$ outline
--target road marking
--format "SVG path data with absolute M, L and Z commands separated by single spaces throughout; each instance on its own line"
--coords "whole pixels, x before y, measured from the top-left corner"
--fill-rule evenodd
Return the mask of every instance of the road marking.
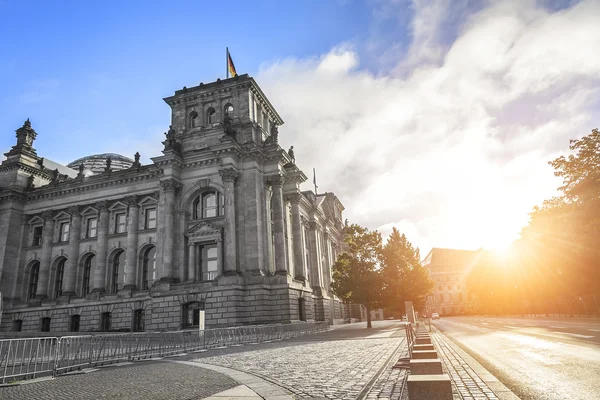
M 548 326 L 548 328 L 559 329 L 566 329 L 566 327 L 562 326 Z
M 578 334 L 571 333 L 565 332 L 552 332 L 555 333 L 577 337 L 589 339 L 590 338 L 594 338 L 595 336 L 582 335 Z

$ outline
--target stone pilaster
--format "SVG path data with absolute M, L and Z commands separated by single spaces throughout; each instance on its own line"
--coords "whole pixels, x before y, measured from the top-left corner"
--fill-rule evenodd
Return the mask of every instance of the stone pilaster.
M 320 244 L 318 238 L 317 229 L 318 225 L 316 221 L 309 221 L 309 226 L 311 250 L 311 261 L 312 267 L 311 280 L 311 284 L 314 288 L 323 286 L 322 281 L 321 257 L 320 250 Z
M 196 273 L 197 269 L 196 260 L 196 256 L 197 250 L 196 243 L 190 241 L 188 244 L 188 281 L 192 282 L 197 280 Z
M 301 196 L 300 192 L 295 194 L 288 196 L 291 202 L 292 220 L 293 243 L 294 261 L 295 278 L 304 281 L 306 277 L 304 261 L 304 250 L 302 240 L 302 228 L 299 203 Z
M 79 256 L 79 246 L 81 223 L 81 215 L 77 206 L 74 206 L 67 209 L 71 216 L 71 224 L 69 234 L 69 241 L 68 256 L 65 267 L 64 278 L 64 288 L 63 295 L 70 296 L 74 296 L 76 286 L 75 282 L 77 269 L 77 263 Z
M 223 272 L 226 275 L 233 275 L 237 274 L 236 227 L 235 196 L 235 181 L 239 178 L 239 174 L 234 168 L 228 168 L 219 171 L 224 184 L 225 208 L 225 222 L 226 224 L 224 234 L 224 260 L 225 262 Z
M 94 272 L 93 287 L 93 292 L 100 293 L 105 292 L 105 282 L 107 263 L 108 237 L 109 213 L 106 201 L 102 201 L 96 204 L 96 206 L 99 210 L 99 215 L 97 229 L 97 245 L 96 268 Z
M 288 271 L 285 244 L 283 195 L 282 191 L 282 187 L 284 180 L 282 176 L 278 175 L 270 176 L 270 181 L 273 191 L 273 199 L 272 203 L 273 211 L 273 216 L 275 251 L 275 260 L 276 274 L 287 275 Z
M 163 263 L 162 276 L 160 281 L 165 282 L 174 282 L 173 269 L 174 241 L 175 229 L 174 225 L 175 197 L 177 192 L 182 185 L 174 179 L 166 179 L 168 180 L 161 181 L 162 193 L 165 199 L 164 204 L 164 225 L 163 259 L 162 257 Z
M 127 238 L 126 269 L 124 289 L 130 290 L 136 288 L 137 255 L 139 219 L 139 207 L 136 196 L 131 196 L 126 199 L 128 206 L 127 233 Z
M 52 250 L 52 245 L 55 221 L 53 220 L 54 212 L 50 211 L 45 211 L 41 216 L 44 220 L 43 240 L 41 252 L 41 256 L 37 290 L 36 293 L 36 298 L 43 299 L 48 297 L 48 292 L 50 269 Z

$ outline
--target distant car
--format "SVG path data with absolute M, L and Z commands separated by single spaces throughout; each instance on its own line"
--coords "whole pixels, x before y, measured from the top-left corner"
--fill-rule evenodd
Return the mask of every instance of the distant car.
M 431 318 L 434 319 L 439 319 L 440 317 L 438 313 L 432 313 L 432 314 Z

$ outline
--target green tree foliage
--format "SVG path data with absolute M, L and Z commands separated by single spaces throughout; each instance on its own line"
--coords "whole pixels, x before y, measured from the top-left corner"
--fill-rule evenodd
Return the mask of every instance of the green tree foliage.
M 487 253 L 481 257 L 472 270 L 467 282 L 469 289 L 476 293 L 485 311 L 497 313 L 524 313 L 537 312 L 544 313 L 560 308 L 564 311 L 573 312 L 578 309 L 581 313 L 585 306 L 578 308 L 587 296 L 589 309 L 598 309 L 592 294 L 600 294 L 600 206 L 600 132 L 595 128 L 591 134 L 580 139 L 571 140 L 569 148 L 572 154 L 555 159 L 549 163 L 555 170 L 555 175 L 562 178 L 561 196 L 544 201 L 542 205 L 534 207 L 528 224 L 522 231 L 520 239 L 513 245 L 509 256 L 502 257 L 492 253 Z
M 404 234 L 402 234 L 394 227 L 392 232 L 382 250 L 382 256 L 383 266 L 381 272 L 384 284 L 383 293 L 383 300 L 387 308 L 392 310 L 397 315 L 401 315 L 405 313 L 404 306 L 404 301 L 412 301 L 416 310 L 422 310 L 425 304 L 427 295 L 431 293 L 434 285 L 427 270 L 421 266 L 419 250 L 413 247 Z
M 382 280 L 379 270 L 381 255 L 381 235 L 376 231 L 371 231 L 356 224 L 352 224 L 346 228 L 345 242 L 347 246 L 347 251 L 339 255 L 332 272 L 333 278 L 331 286 L 334 293 L 343 300 L 363 305 L 367 312 L 367 327 L 371 329 L 371 318 L 370 311 L 381 306 Z

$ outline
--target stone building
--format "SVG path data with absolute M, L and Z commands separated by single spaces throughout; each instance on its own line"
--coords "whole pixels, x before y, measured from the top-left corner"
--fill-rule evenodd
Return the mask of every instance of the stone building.
M 278 145 L 278 127 L 284 122 L 252 77 L 245 75 L 175 91 L 174 95 L 163 99 L 171 109 L 171 126 L 165 137 L 163 154 L 151 158 L 152 164 L 141 166 L 139 153 L 132 159 L 116 154 L 88 156 L 64 166 L 40 157 L 33 146 L 37 134 L 29 120 L 16 131 L 17 141 L 0 166 L 0 285 L 5 307 L 0 326 L 1 331 L 110 331 L 176 330 L 198 326 L 198 309 L 205 309 L 207 328 L 248 324 L 287 323 L 304 320 L 332 321 L 343 317 L 343 307 L 330 292 L 331 268 L 342 247 L 342 204 L 334 194 L 299 190 L 306 178 L 292 157 Z
M 477 301 L 474 293 L 470 292 L 467 287 L 466 280 L 468 273 L 482 250 L 461 250 L 453 249 L 433 248 L 424 260 L 422 264 L 428 271 L 434 283 L 433 293 L 427 298 L 426 307 L 426 315 L 436 312 L 440 315 L 456 315 L 471 314 L 477 311 Z

